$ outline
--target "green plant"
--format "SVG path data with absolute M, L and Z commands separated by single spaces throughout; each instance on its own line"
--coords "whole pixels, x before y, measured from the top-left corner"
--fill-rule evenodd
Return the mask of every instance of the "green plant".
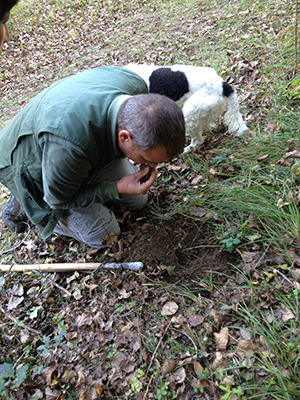
M 236 233 L 232 228 L 230 228 L 225 232 L 223 233 L 221 238 L 220 242 L 224 248 L 225 248 L 230 252 L 231 252 L 236 248 L 234 247 L 238 246 L 241 242 L 240 238 L 242 237 L 242 233 L 240 232 Z
M 221 385 L 218 387 L 227 393 L 220 398 L 223 400 L 229 400 L 234 396 L 239 399 L 241 399 L 241 397 L 243 394 L 243 390 L 241 386 L 237 387 L 239 388 L 235 388 L 231 387 L 227 382 L 225 387 Z
M 133 375 L 129 380 L 130 387 L 129 391 L 127 391 L 125 395 L 125 399 L 127 399 L 130 397 L 128 396 L 134 395 L 140 393 L 143 388 L 143 384 L 142 384 L 141 380 L 146 379 L 146 376 L 143 370 L 137 368 L 136 375 Z
M 19 388 L 26 378 L 28 369 L 29 368 L 29 364 L 25 364 L 21 365 L 15 372 L 13 365 L 11 364 L 5 364 L 5 368 L 3 373 L 1 374 L 0 375 L 0 394 L 1 398 L 6 399 L 7 399 L 8 393 L 6 389 L 7 387 L 11 390 L 13 390 Z
M 170 400 L 175 399 L 176 395 L 176 392 L 174 391 L 170 392 L 168 388 L 170 383 L 171 382 L 164 382 L 161 387 L 158 388 L 155 395 L 155 399 L 160 400 L 168 399 Z

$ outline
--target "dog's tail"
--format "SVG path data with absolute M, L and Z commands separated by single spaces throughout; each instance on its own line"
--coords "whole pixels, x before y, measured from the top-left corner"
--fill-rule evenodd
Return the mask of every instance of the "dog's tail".
M 239 105 L 237 95 L 233 88 L 226 82 L 223 82 L 223 95 L 227 97 L 228 100 L 227 109 L 224 115 L 224 122 L 227 126 L 230 133 L 233 133 L 238 136 L 241 136 L 248 128 L 243 120 L 242 116 L 239 110 Z

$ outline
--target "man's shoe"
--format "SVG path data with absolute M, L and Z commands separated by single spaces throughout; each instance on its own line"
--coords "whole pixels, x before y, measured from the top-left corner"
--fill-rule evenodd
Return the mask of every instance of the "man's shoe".
M 7 203 L 3 205 L 2 210 L 1 217 L 5 224 L 11 231 L 15 232 L 20 233 L 25 231 L 27 227 L 27 224 L 22 221 L 27 220 L 27 217 L 24 211 L 12 194 L 11 194 L 10 198 Z

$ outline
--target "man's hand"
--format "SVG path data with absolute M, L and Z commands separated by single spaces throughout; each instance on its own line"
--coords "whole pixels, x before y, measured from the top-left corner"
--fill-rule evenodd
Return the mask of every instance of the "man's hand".
M 156 179 L 157 173 L 156 169 L 151 169 L 148 165 L 147 167 L 142 168 L 139 172 L 129 175 L 123 177 L 117 184 L 117 189 L 119 194 L 146 194 L 149 189 L 152 185 Z M 151 174 L 149 179 L 144 182 L 141 182 L 141 179 L 146 176 L 151 170 Z

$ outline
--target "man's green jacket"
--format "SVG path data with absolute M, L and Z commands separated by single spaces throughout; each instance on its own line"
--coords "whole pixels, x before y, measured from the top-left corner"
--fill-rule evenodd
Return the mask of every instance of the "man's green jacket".
M 94 175 L 116 157 L 124 157 L 117 146 L 116 129 L 117 115 L 121 104 L 130 96 L 142 93 L 148 93 L 147 85 L 140 77 L 125 68 L 117 67 L 100 67 L 62 79 L 43 91 L 29 102 L 14 119 L 10 121 L 0 133 L 0 182 L 10 189 L 32 222 L 39 227 L 43 239 L 50 235 L 62 214 L 63 210 L 88 206 L 94 202 L 103 202 L 113 199 L 118 199 L 117 182 L 102 182 L 96 186 L 90 183 Z

